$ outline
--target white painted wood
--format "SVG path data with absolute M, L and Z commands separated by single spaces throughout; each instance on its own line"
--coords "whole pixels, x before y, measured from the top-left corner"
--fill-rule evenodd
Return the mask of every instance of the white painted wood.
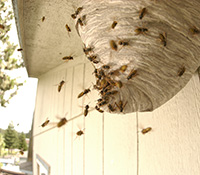
M 73 126 L 72 127 L 72 147 L 73 145 L 72 154 L 72 161 L 71 159 L 72 166 L 72 170 L 71 174 L 74 175 L 82 175 L 83 173 L 83 135 L 79 137 L 78 138 L 76 134 L 79 130 L 83 130 L 84 128 L 84 116 L 82 116 L 72 121 Z M 83 84 L 84 80 L 84 64 L 73 67 L 75 68 L 74 69 L 73 86 L 73 90 L 72 105 L 73 103 L 72 110 L 72 116 L 74 116 L 78 115 L 83 112 L 81 107 L 83 103 L 82 102 L 83 99 L 82 98 L 78 99 L 77 97 L 80 92 L 84 90 Z
M 98 98 L 98 94 L 97 91 L 92 91 L 84 100 L 84 105 L 89 104 L 90 108 L 89 110 L 91 110 L 85 118 L 85 136 L 84 134 L 85 140 L 85 154 L 84 158 L 85 172 L 86 175 L 101 175 L 103 170 L 102 169 L 103 167 L 102 162 L 103 154 L 102 135 L 103 137 L 102 128 L 102 113 L 100 113 L 94 109 L 96 103 L 97 102 L 93 100 Z M 93 66 L 89 63 L 87 63 L 85 69 L 85 87 L 88 87 L 92 85 L 91 82 L 95 83 L 95 79 L 92 73 L 94 70 Z
M 39 80 L 38 91 L 38 97 L 39 103 L 36 104 L 36 113 L 35 117 L 37 117 L 34 124 L 35 128 L 34 133 L 34 145 L 36 145 L 34 151 L 34 156 L 38 154 L 51 165 L 56 165 L 51 167 L 51 171 L 55 173 L 64 174 L 65 170 L 65 159 L 63 153 L 65 150 L 65 127 L 59 128 L 56 127 L 57 122 L 64 116 L 64 108 L 63 110 L 64 104 L 64 92 L 65 94 L 64 85 L 62 91 L 58 93 L 58 85 L 60 81 L 65 79 L 66 70 L 62 69 L 55 74 L 53 73 L 48 74 L 41 76 Z M 47 118 L 51 121 L 49 124 L 43 128 L 40 126 Z M 47 148 L 51 142 L 53 136 L 54 141 L 51 145 L 52 150 L 55 150 L 53 154 L 50 149 Z M 35 167 L 33 171 L 36 171 Z M 50 132 L 54 132 L 52 133 L 49 135 Z M 53 156 L 53 161 L 51 160 Z
M 136 174 L 137 168 L 137 138 L 136 121 L 136 117 L 135 113 L 121 116 L 121 115 L 105 113 L 104 120 L 104 167 L 105 175 L 112 175 L 110 174 L 120 175 L 124 174 L 129 175 Z
M 56 149 L 57 145 L 57 131 L 54 129 L 47 131 L 39 136 L 34 138 L 34 158 L 36 157 L 35 154 L 41 155 L 41 156 L 51 167 L 51 170 L 52 174 L 56 174 L 60 166 L 58 166 L 56 164 L 57 160 L 58 161 L 57 157 L 58 153 L 58 150 Z M 34 167 L 34 175 L 36 171 L 36 167 Z M 56 166 L 51 166 L 55 164 Z M 50 147 L 51 145 L 51 149 L 49 149 Z
M 146 127 L 152 127 L 153 130 L 144 135 L 141 132 L 137 133 L 137 124 L 136 113 L 125 115 L 117 115 L 106 113 L 103 115 L 94 109 L 95 104 L 94 100 L 98 98 L 98 93 L 94 91 L 79 99 L 77 99 L 78 94 L 86 88 L 92 88 L 92 84 L 95 80 L 92 74 L 94 68 L 88 63 L 84 63 L 75 65 L 69 62 L 64 67 L 63 65 L 50 71 L 39 78 L 36 102 L 34 129 L 34 172 L 36 172 L 36 154 L 40 155 L 51 167 L 51 174 L 68 175 L 109 175 L 113 174 L 118 175 L 124 174 L 129 175 L 137 174 L 137 167 L 139 167 L 139 175 L 176 174 L 176 175 L 197 174 L 200 172 L 199 159 L 200 145 L 198 141 L 200 138 L 199 134 L 200 123 L 199 119 L 200 113 L 200 97 L 199 78 L 196 73 L 192 79 L 180 93 L 160 108 L 151 113 L 138 113 L 138 130 L 140 131 Z M 55 126 L 59 120 L 57 117 L 64 117 L 66 112 L 68 112 L 66 118 L 70 121 L 60 129 Z M 83 117 L 83 111 L 86 104 L 92 107 L 87 117 Z M 62 80 L 67 81 L 59 94 L 56 85 Z M 84 135 L 76 139 L 76 131 L 85 128 Z M 51 122 L 45 128 L 39 127 L 48 117 Z M 139 137 L 139 158 L 137 152 L 137 134 Z M 75 119 L 72 118 L 78 115 L 81 115 Z
M 34 124 L 32 125 L 34 125 L 33 129 L 34 127 L 33 135 L 38 134 L 40 131 L 38 128 L 41 124 L 39 120 L 39 116 L 41 115 L 42 109 L 42 98 L 43 100 L 42 96 L 43 92 L 42 94 L 43 89 L 44 89 L 42 85 L 42 81 L 38 80 L 37 90 L 36 99 L 36 105 L 34 115 L 35 119 L 37 115 L 37 119 L 34 120 Z
M 65 159 L 65 168 L 64 166 L 65 173 L 63 174 L 70 175 L 72 171 L 72 166 L 71 162 L 72 158 L 72 151 L 73 147 L 72 146 L 73 140 L 72 135 L 73 137 L 72 130 L 72 121 L 69 121 L 66 126 L 65 129 L 65 152 L 63 153 L 65 156 L 64 161 Z M 74 68 L 72 67 L 67 69 L 67 77 L 66 81 L 67 81 L 65 88 L 65 93 L 64 100 L 65 98 L 64 109 L 69 112 L 68 113 L 66 117 L 69 119 L 72 117 L 72 105 L 73 107 L 72 101 L 73 83 L 73 78 Z
M 200 128 L 200 122 L 199 118 L 200 114 L 199 110 L 200 106 L 200 92 L 199 81 L 197 75 L 194 75 L 193 77 L 183 90 L 176 95 L 176 96 L 154 112 L 146 114 L 147 113 L 139 113 L 139 125 L 142 130 L 142 127 L 152 127 L 152 131 L 144 135 L 140 133 L 139 142 L 139 159 L 140 175 L 149 175 L 147 174 L 156 175 L 160 174 L 165 175 L 178 175 L 199 174 L 200 170 L 199 154 L 200 150 L 200 134 L 199 136 Z
M 56 155 L 56 164 L 50 164 L 53 166 L 55 165 L 56 167 L 55 166 L 56 172 L 57 174 L 64 175 L 65 163 L 65 153 L 64 155 L 65 149 L 65 126 L 64 126 L 60 128 L 55 128 L 56 132 L 57 132 L 56 139 L 56 143 L 57 145 L 55 146 L 57 154 Z
M 86 119 L 85 126 L 85 159 L 85 174 L 88 175 L 94 175 L 92 174 L 101 175 L 102 173 L 102 148 L 103 150 L 102 143 L 102 114 L 96 111 L 93 111 L 89 113 Z

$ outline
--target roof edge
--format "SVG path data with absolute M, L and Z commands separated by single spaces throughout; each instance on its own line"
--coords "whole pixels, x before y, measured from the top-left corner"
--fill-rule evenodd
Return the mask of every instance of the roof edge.
M 24 62 L 28 75 L 29 75 L 28 68 L 28 63 L 25 56 L 25 51 L 24 36 L 23 19 L 23 0 L 12 0 L 12 4 L 15 20 L 16 27 L 17 31 L 18 38 L 20 46 L 23 50 L 21 53 L 22 54 L 22 58 Z

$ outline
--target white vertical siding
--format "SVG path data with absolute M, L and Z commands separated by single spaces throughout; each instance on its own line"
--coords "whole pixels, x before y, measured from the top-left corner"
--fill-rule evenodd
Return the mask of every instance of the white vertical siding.
M 51 167 L 51 175 L 134 175 L 138 174 L 143 175 L 156 175 L 160 174 L 173 175 L 184 175 L 193 174 L 195 175 L 200 173 L 200 164 L 199 160 L 200 150 L 200 138 L 199 134 L 200 130 L 200 97 L 199 78 L 195 74 L 186 87 L 167 103 L 158 109 L 151 113 L 136 113 L 124 115 L 114 115 L 107 113 L 102 114 L 95 110 L 93 99 L 97 99 L 97 92 L 93 91 L 83 98 L 77 99 L 77 95 L 85 88 L 92 88 L 92 84 L 95 80 L 92 74 L 93 68 L 90 63 L 80 63 L 73 61 L 52 70 L 39 78 L 36 105 L 34 127 L 34 174 L 36 174 L 36 154 L 43 158 Z M 93 107 L 87 117 L 81 116 L 73 120 L 72 118 L 82 113 L 86 104 Z M 64 117 L 67 112 L 66 118 L 70 121 L 61 128 L 57 128 L 56 125 L 60 118 Z M 63 80 L 66 81 L 60 93 L 58 93 L 56 84 Z M 152 127 L 152 131 L 144 135 L 140 131 L 147 127 Z M 47 118 L 50 119 L 50 124 L 43 128 L 39 127 Z M 75 133 L 80 130 L 84 130 L 84 135 L 77 137 Z
M 84 117 L 82 116 L 72 121 L 72 135 L 71 133 L 72 141 L 72 162 L 71 160 L 72 166 L 72 172 L 71 174 L 75 175 L 79 175 L 83 173 L 83 151 L 84 153 L 83 146 L 83 135 L 78 138 L 77 139 L 76 132 L 83 129 L 84 129 Z M 84 64 L 80 64 L 82 65 L 79 65 L 74 68 L 74 72 L 73 97 L 72 115 L 71 117 L 75 116 L 83 112 L 81 107 L 83 98 L 77 99 L 78 94 L 82 91 L 83 91 L 84 77 Z
M 136 120 L 136 116 L 135 114 L 123 115 L 111 115 L 105 114 L 104 119 L 104 165 L 105 175 L 114 174 L 119 174 L 117 175 L 125 174 L 130 175 L 134 174 L 136 175 L 137 159 L 137 139 Z
M 92 175 L 96 174 L 97 175 L 101 175 L 103 166 L 102 162 L 103 156 L 102 149 L 103 151 L 103 145 L 102 138 L 103 140 L 102 119 L 103 115 L 97 111 L 92 108 L 88 110 L 93 110 L 87 114 L 89 115 L 85 117 L 85 127 L 84 125 L 85 130 L 84 141 L 84 166 L 85 172 L 83 172 L 83 175 Z M 94 70 L 90 63 L 89 63 L 85 65 L 85 88 L 87 88 L 91 86 L 91 82 L 95 82 L 94 74 L 93 76 L 92 73 Z M 84 98 L 84 105 L 87 105 L 89 102 L 89 106 L 93 106 L 94 108 L 94 104 L 95 103 L 90 100 L 91 97 L 95 99 L 97 99 L 97 93 L 94 92 L 96 91 L 93 91 Z
M 183 90 L 177 94 L 174 98 L 169 101 L 164 105 L 152 113 L 139 113 L 139 125 L 142 127 L 146 127 L 150 126 L 154 129 L 145 135 L 140 134 L 139 154 L 140 160 L 139 159 L 140 167 L 140 175 L 149 175 L 147 174 L 155 175 L 159 174 L 166 175 L 173 174 L 180 175 L 184 175 L 191 174 L 196 175 L 200 173 L 200 129 L 200 111 L 199 113 L 200 105 L 200 95 L 199 78 L 196 73 L 193 77 Z
M 65 126 L 66 135 L 65 140 L 65 154 L 64 152 L 65 158 L 65 174 L 70 175 L 71 175 L 72 170 L 72 166 L 71 161 L 72 161 L 71 156 L 73 152 L 73 145 L 72 147 L 73 140 L 71 136 L 72 134 L 72 122 L 67 123 L 67 126 Z M 72 67 L 67 69 L 67 83 L 65 87 L 65 97 L 64 95 L 65 101 L 64 108 L 68 111 L 68 115 L 65 117 L 70 117 L 72 113 L 72 102 L 73 86 L 72 87 L 73 82 L 74 68 Z

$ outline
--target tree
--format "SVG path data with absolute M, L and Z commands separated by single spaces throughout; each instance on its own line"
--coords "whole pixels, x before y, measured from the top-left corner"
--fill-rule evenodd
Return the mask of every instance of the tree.
M 13 18 L 14 17 L 13 12 L 11 7 L 7 5 L 9 0 L 1 0 L 0 3 L 0 103 L 2 107 L 6 107 L 6 104 L 8 104 L 10 99 L 16 94 L 19 87 L 20 86 L 24 84 L 22 83 L 18 83 L 16 79 L 12 79 L 8 74 L 9 71 L 15 69 L 23 67 L 23 63 L 22 60 L 19 60 L 12 57 L 13 54 L 16 48 L 16 45 L 15 45 L 9 41 L 9 37 L 8 32 L 9 32 L 11 27 L 11 23 L 10 23 Z
M 0 128 L 0 132 L 3 136 L 5 131 L 5 130 Z
M 8 127 L 5 131 L 4 138 L 5 144 L 5 148 L 12 149 L 17 148 L 18 144 L 18 140 L 17 133 L 14 128 L 14 126 L 11 122 L 8 126 Z
M 4 137 L 3 139 L 3 134 L 0 133 L 0 157 L 2 154 L 2 150 L 5 146 Z
M 30 129 L 28 133 L 25 133 L 26 138 L 29 138 L 30 140 L 31 135 L 31 131 Z
M 25 151 L 28 149 L 26 141 L 25 135 L 23 132 L 19 134 L 18 143 L 18 149 Z

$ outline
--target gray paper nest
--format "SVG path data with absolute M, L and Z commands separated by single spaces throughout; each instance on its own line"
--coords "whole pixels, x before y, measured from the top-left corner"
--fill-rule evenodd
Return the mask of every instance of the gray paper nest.
M 96 88 L 101 92 L 102 98 L 106 103 L 102 105 L 100 101 L 96 105 L 110 112 L 121 113 L 129 113 L 137 111 L 152 111 L 166 102 L 181 90 L 187 83 L 200 64 L 200 15 L 199 10 L 200 4 L 200 0 L 172 0 L 168 1 L 160 0 L 94 0 L 82 0 L 80 4 L 81 10 L 77 13 L 76 22 L 76 28 L 85 46 L 85 51 L 90 48 L 86 54 L 89 58 L 91 62 L 95 67 L 97 72 L 94 74 L 97 78 Z

